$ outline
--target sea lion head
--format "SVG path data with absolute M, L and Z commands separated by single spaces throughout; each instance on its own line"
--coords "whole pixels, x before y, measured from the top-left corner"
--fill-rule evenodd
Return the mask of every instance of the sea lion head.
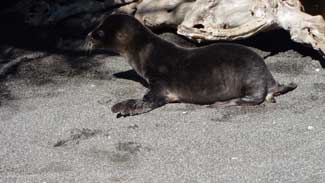
M 109 16 L 102 21 L 95 29 L 88 34 L 86 41 L 86 47 L 88 50 L 97 48 L 106 49 L 116 52 L 120 54 L 126 52 L 128 46 L 139 30 L 142 26 L 140 22 L 139 22 L 134 18 L 128 15 L 120 14 L 115 14 Z

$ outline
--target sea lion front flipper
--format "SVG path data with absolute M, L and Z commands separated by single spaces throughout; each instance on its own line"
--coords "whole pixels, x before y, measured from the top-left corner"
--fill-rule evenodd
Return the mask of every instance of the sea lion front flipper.
M 114 105 L 111 109 L 113 113 L 117 113 L 117 118 L 131 116 L 143 113 L 148 112 L 151 110 L 152 110 L 151 105 L 150 105 L 142 100 L 138 99 L 128 99 L 130 100 L 123 101 L 118 103 Z
M 143 97 L 143 99 L 131 99 L 117 103 L 111 109 L 113 113 L 117 113 L 117 118 L 137 115 L 148 112 L 164 105 L 167 103 L 165 99 L 160 97 L 153 97 L 150 92 L 148 94 Z

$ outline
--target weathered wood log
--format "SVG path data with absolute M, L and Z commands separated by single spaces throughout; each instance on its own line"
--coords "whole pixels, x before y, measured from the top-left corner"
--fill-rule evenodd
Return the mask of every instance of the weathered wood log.
M 286 30 L 290 33 L 292 40 L 301 43 L 310 45 L 316 50 L 320 51 L 324 57 L 325 53 L 325 22 L 322 16 L 313 16 L 304 12 L 303 7 L 299 0 L 100 0 L 55 0 L 51 1 L 45 0 L 23 0 L 18 3 L 14 9 L 24 15 L 26 22 L 32 25 L 39 26 L 59 23 L 68 18 L 73 20 L 67 23 L 71 26 L 76 24 L 84 30 L 88 29 L 91 25 L 96 23 L 94 15 L 99 12 L 103 14 L 109 9 L 114 9 L 120 12 L 132 14 L 146 25 L 152 28 L 167 27 L 172 27 L 176 29 L 178 34 L 185 36 L 198 42 L 222 40 L 232 40 L 243 39 L 264 31 L 281 28 Z M 302 0 L 313 13 L 322 13 L 319 7 L 323 6 L 325 7 L 324 3 L 311 3 L 311 1 Z M 89 15 L 74 21 L 75 16 L 82 14 Z
M 164 26 L 177 28 L 177 26 L 181 24 L 184 20 L 185 15 L 191 11 L 194 1 L 192 0 L 142 0 L 137 6 L 137 11 L 135 15 L 135 16 L 146 25 L 152 28 L 159 28 Z
M 146 25 L 154 28 L 162 26 L 166 26 L 177 27 L 177 33 L 185 36 L 198 42 L 206 41 L 227 40 L 235 40 L 249 37 L 263 31 L 281 28 L 289 31 L 292 39 L 297 42 L 310 45 L 316 50 L 320 51 L 324 57 L 325 53 L 325 22 L 322 16 L 311 16 L 303 11 L 303 7 L 299 0 L 143 0 L 137 7 L 136 17 Z

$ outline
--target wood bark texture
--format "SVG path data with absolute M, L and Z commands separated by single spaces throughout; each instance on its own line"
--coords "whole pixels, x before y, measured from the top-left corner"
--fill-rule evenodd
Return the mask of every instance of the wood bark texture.
M 322 16 L 313 16 L 305 13 L 302 5 L 299 0 L 143 0 L 137 7 L 136 17 L 146 25 L 153 28 L 164 26 L 169 26 L 177 28 L 177 33 L 187 37 L 198 42 L 206 41 L 227 40 L 234 40 L 246 38 L 263 31 L 281 28 L 286 30 L 290 33 L 292 40 L 301 43 L 310 45 L 316 50 L 320 51 L 323 56 L 325 55 L 325 22 Z

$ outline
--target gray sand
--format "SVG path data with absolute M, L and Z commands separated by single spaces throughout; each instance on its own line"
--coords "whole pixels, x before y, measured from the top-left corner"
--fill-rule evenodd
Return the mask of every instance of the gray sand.
M 59 55 L 53 55 L 21 65 L 17 70 L 17 74 L 1 83 L 0 92 L 2 102 L 0 108 L 0 182 L 9 183 L 15 182 L 22 183 L 63 183 L 67 182 L 90 183 L 102 182 L 145 183 L 205 183 L 226 182 L 233 183 L 276 182 L 321 183 L 325 182 L 325 72 L 317 61 L 291 50 L 267 58 L 266 61 L 275 78 L 282 83 L 296 82 L 299 86 L 296 90 L 277 98 L 277 103 L 269 103 L 254 107 L 235 107 L 212 109 L 202 106 L 187 104 L 170 104 L 146 114 L 132 117 L 118 119 L 109 109 L 114 103 L 125 99 L 141 97 L 147 89 L 139 83 L 133 80 L 114 77 L 113 74 L 131 70 L 122 57 L 98 55 L 91 58 L 72 58 Z

